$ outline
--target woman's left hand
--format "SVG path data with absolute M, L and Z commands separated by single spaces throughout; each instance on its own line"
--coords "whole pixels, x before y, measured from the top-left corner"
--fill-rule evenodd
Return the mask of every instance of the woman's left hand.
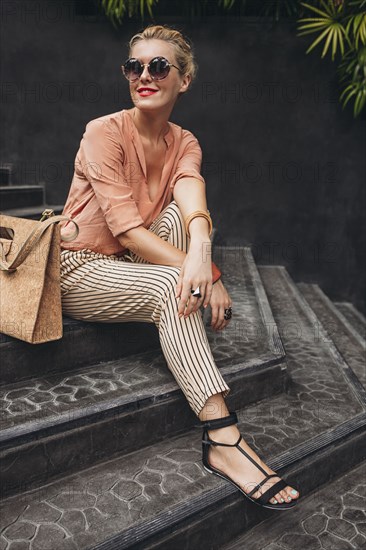
M 221 278 L 213 285 L 213 289 L 210 302 L 211 310 L 211 326 L 214 331 L 218 331 L 223 329 L 230 323 L 231 317 L 229 319 L 225 319 L 225 309 L 232 307 L 232 302 L 231 298 L 223 284 Z
M 202 304 L 207 306 L 210 300 L 212 291 L 212 271 L 211 258 L 205 256 L 205 261 L 203 261 L 203 256 L 202 252 L 203 248 L 201 245 L 196 247 L 191 245 L 189 251 L 182 265 L 176 288 L 176 298 L 180 297 L 178 308 L 178 315 L 187 317 L 189 314 L 198 310 Z M 201 298 L 194 297 L 191 292 L 192 288 L 194 290 L 199 286 L 200 288 Z

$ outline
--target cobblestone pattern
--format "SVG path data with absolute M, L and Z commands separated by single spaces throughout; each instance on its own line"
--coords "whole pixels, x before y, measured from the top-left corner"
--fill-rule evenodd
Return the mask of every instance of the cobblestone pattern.
M 126 358 L 109 362 L 93 367 L 79 369 L 68 375 L 62 374 L 35 379 L 2 388 L 0 392 L 0 407 L 1 429 L 8 428 L 26 421 L 35 420 L 64 412 L 69 412 L 84 405 L 95 404 L 107 398 L 125 397 L 132 394 L 137 396 L 156 386 L 168 383 L 175 379 L 166 367 L 165 360 L 160 351 L 153 351 L 133 356 L 133 360 Z
M 83 367 L 66 374 L 64 373 L 25 381 L 0 388 L 0 429 L 8 428 L 32 420 L 48 417 L 62 412 L 71 411 L 81 406 L 99 403 L 108 398 L 112 399 L 151 391 L 152 388 L 169 383 L 176 383 L 172 374 L 168 369 L 162 352 L 158 350 L 99 364 L 94 367 Z M 206 309 L 203 319 L 207 327 L 207 335 L 213 355 L 219 368 L 236 364 L 242 361 L 245 365 L 275 357 L 269 346 L 267 331 L 258 308 L 254 287 L 243 248 L 235 251 L 240 256 L 219 257 L 221 264 L 225 261 L 225 284 L 235 305 L 232 322 L 225 331 L 216 333 L 209 327 L 210 313 Z M 234 260 L 238 262 L 234 268 L 232 264 Z
M 333 310 L 336 308 L 316 285 L 300 283 L 299 287 L 302 293 L 324 328 L 348 364 L 365 388 L 366 386 L 366 369 L 365 342 L 363 346 L 360 341 L 356 341 L 355 338 L 350 336 L 342 321 L 343 315 L 338 312 Z M 344 323 L 348 324 L 347 318 Z M 351 326 L 349 330 L 353 330 Z
M 249 362 L 254 361 L 258 362 L 262 358 L 267 358 L 274 355 L 269 344 L 268 335 L 273 328 L 266 325 L 263 318 L 263 314 L 259 309 L 253 280 L 251 274 L 245 247 L 216 247 L 213 254 L 213 258 L 217 265 L 222 267 L 224 284 L 227 289 L 233 304 L 233 315 L 231 321 L 224 331 L 216 332 L 210 329 L 211 308 L 207 308 L 204 312 L 204 322 L 208 329 L 207 334 L 211 349 L 218 366 L 234 364 L 239 360 Z
M 354 328 L 360 335 L 360 336 L 366 340 L 366 320 L 362 313 L 355 309 L 353 305 L 349 303 L 345 302 L 335 302 L 334 304 L 339 310 L 348 320 Z
M 201 462 L 201 434 L 194 430 L 186 434 L 110 461 L 37 490 L 4 500 L 0 512 L 2 530 L 0 550 L 54 549 L 53 550 L 85 549 L 136 524 L 155 518 L 157 514 L 204 491 L 227 482 L 205 472 Z M 279 270 L 270 270 L 263 274 L 270 300 L 288 356 L 287 362 L 293 378 L 291 392 L 238 411 L 239 428 L 244 437 L 264 459 L 268 459 L 344 421 L 362 410 L 338 368 L 333 362 L 325 344 L 314 338 L 313 330 L 299 302 L 293 299 L 287 282 Z
M 302 501 L 301 505 L 286 513 L 285 517 L 279 522 L 274 518 L 258 525 L 248 533 L 230 544 L 225 546 L 223 550 L 241 550 L 245 548 L 252 550 L 296 550 L 300 549 L 313 550 L 366 550 L 366 462 L 356 469 L 322 489 L 314 492 Z
M 333 360 L 326 343 L 320 339 L 317 330 L 317 326 L 313 326 L 302 305 L 301 297 L 296 291 L 296 285 L 290 283 L 280 268 L 258 266 L 286 353 L 286 361 L 291 380 L 290 388 L 288 393 L 246 408 L 242 416 L 244 431 L 243 436 L 253 440 L 254 445 L 265 450 L 267 455 L 288 448 L 288 437 L 299 444 L 321 432 L 347 420 L 363 410 L 338 366 Z
M 205 472 L 201 466 L 201 452 L 200 441 L 190 435 L 160 443 L 157 452 L 149 448 L 129 456 L 111 461 L 86 471 L 79 475 L 74 475 L 46 487 L 18 497 L 14 497 L 4 502 L 0 510 L 2 533 L 0 537 L 0 549 L 12 550 L 15 543 L 22 549 L 86 549 L 135 523 L 150 518 L 165 509 L 215 486 L 215 480 Z

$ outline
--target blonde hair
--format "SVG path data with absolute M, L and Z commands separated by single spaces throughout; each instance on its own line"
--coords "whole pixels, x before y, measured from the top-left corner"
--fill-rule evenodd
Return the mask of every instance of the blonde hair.
M 189 87 L 191 86 L 196 76 L 198 70 L 198 66 L 195 60 L 192 44 L 177 30 L 167 26 L 159 25 L 150 25 L 141 32 L 134 35 L 129 42 L 129 55 L 131 55 L 131 50 L 136 43 L 142 40 L 156 39 L 163 40 L 169 43 L 174 47 L 177 64 L 182 75 L 191 75 L 191 81 Z

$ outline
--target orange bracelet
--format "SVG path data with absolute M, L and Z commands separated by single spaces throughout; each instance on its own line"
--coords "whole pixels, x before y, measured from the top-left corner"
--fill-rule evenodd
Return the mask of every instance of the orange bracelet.
M 212 284 L 214 284 L 221 276 L 221 272 L 214 262 L 212 262 Z
M 209 210 L 205 211 L 201 210 L 197 210 L 189 215 L 185 220 L 186 232 L 189 238 L 191 238 L 189 230 L 189 225 L 192 220 L 196 217 L 204 217 L 207 221 L 209 225 L 209 236 L 211 235 L 213 228 L 212 221 Z

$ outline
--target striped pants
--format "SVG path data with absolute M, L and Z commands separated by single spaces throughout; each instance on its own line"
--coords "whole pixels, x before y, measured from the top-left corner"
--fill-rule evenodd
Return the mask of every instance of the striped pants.
M 230 390 L 214 361 L 205 330 L 200 309 L 186 318 L 177 316 L 179 299 L 175 297 L 176 285 L 180 271 L 179 267 L 151 264 L 130 250 L 122 257 L 94 252 L 87 248 L 77 251 L 61 250 L 61 285 L 62 309 L 64 314 L 75 319 L 92 322 L 146 322 L 155 324 L 159 332 L 159 340 L 167 365 L 187 399 L 190 406 L 197 416 L 210 396 L 222 392 L 224 399 Z M 182 215 L 174 200 L 163 210 L 148 229 L 177 248 L 187 252 L 188 242 Z

